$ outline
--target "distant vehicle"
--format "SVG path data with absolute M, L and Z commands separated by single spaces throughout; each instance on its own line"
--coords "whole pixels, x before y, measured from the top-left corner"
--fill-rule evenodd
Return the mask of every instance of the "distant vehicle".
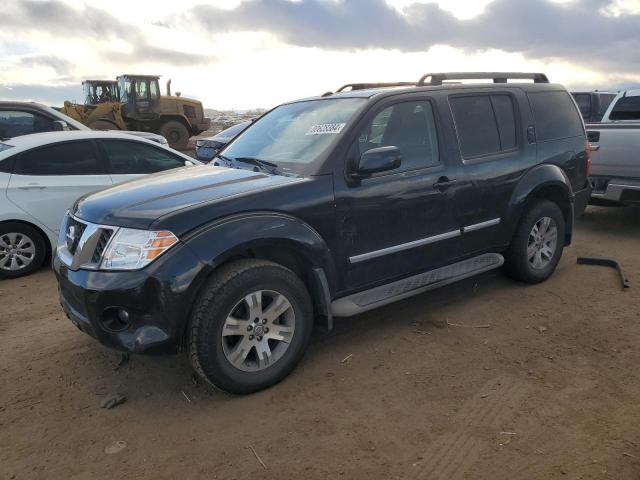
M 244 121 L 228 128 L 211 137 L 201 138 L 196 141 L 196 158 L 206 163 L 210 162 L 218 153 L 226 145 L 238 135 L 244 131 L 253 122 L 249 121 Z
M 210 125 L 210 119 L 205 117 L 201 101 L 182 97 L 178 91 L 175 96 L 171 96 L 170 79 L 167 83 L 167 96 L 161 96 L 158 75 L 142 75 L 126 74 L 118 77 L 116 81 L 108 80 L 87 80 L 83 81 L 84 104 L 80 105 L 65 101 L 61 111 L 95 130 L 140 130 L 158 133 L 167 139 L 171 147 L 182 150 L 186 149 L 190 137 L 206 131 Z
M 592 92 L 573 92 L 571 93 L 575 99 L 585 123 L 600 122 L 602 119 L 605 112 L 618 93 L 594 91 Z
M 201 163 L 170 148 L 126 133 L 86 131 L 69 131 L 23 135 L 0 141 L 0 278 L 13 278 L 29 274 L 41 266 L 45 259 L 56 247 L 60 221 L 76 199 L 85 194 L 151 173 Z
M 365 89 L 327 95 L 283 104 L 262 116 L 223 150 L 216 158 L 236 169 L 208 166 L 168 172 L 89 195 L 76 202 L 61 226 L 61 238 L 53 263 L 64 311 L 78 328 L 109 347 L 139 353 L 172 353 L 186 349 L 196 372 L 213 385 L 232 393 L 250 393 L 276 384 L 295 368 L 309 342 L 315 319 L 320 319 L 331 329 L 333 316 L 350 316 L 502 266 L 513 278 L 530 284 L 544 281 L 554 272 L 565 246 L 571 243 L 575 213 L 588 202 L 588 150 L 583 121 L 572 98 L 563 86 L 550 84 L 543 74 L 507 73 L 426 74 L 415 86 Z M 464 79 L 492 82 L 454 85 L 445 81 Z M 533 82 L 507 83 L 507 79 L 527 79 Z
M 640 89 L 624 91 L 618 94 L 608 108 L 603 117 L 601 123 L 594 123 L 586 124 L 587 131 L 592 150 L 592 165 L 590 177 L 592 192 L 590 203 L 597 205 L 622 205 L 640 202 L 640 134 Z
M 34 102 L 24 102 L 0 101 L 0 139 L 5 139 L 27 134 L 69 130 L 93 131 L 93 130 L 70 117 L 53 108 Z M 148 139 L 162 145 L 168 145 L 167 141 L 163 136 L 149 132 L 137 131 L 129 131 L 125 133 Z

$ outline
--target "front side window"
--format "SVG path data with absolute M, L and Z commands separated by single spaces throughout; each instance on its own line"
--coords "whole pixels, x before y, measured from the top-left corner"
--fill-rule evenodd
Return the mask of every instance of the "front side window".
M 388 146 L 394 146 L 400 149 L 402 160 L 400 168 L 393 172 L 410 170 L 432 166 L 439 163 L 438 144 L 433 110 L 430 102 L 422 100 L 399 103 L 386 108 L 377 113 L 360 134 L 357 140 L 357 152 L 358 156 L 371 149 Z
M 496 154 L 513 149 L 517 146 L 516 126 L 514 104 L 511 96 L 503 94 L 495 95 L 476 95 L 450 98 L 450 103 L 460 144 L 461 153 L 464 159 L 487 155 Z
M 536 133 L 536 137 L 538 141 L 544 141 L 561 139 L 579 136 L 584 134 L 582 119 L 575 107 L 575 105 L 568 93 L 564 91 L 547 91 L 543 92 L 534 92 L 528 94 L 535 121 Z
M 150 90 L 151 98 L 159 98 L 159 89 L 158 82 L 157 80 L 154 80 L 150 81 Z
M 44 132 L 54 131 L 52 120 L 38 114 L 21 111 L 8 110 L 4 111 L 0 111 L 0 138 L 10 138 L 28 134 Z
M 366 104 L 366 98 L 335 98 L 332 99 L 313 100 L 282 105 L 262 117 L 253 124 L 222 152 L 224 156 L 231 158 L 251 157 L 271 162 L 290 170 L 298 170 L 310 164 L 330 148 L 355 116 L 356 112 Z
M 68 142 L 50 145 L 22 153 L 16 162 L 15 173 L 25 175 L 89 175 L 102 173 L 100 165 L 91 143 L 86 141 Z
M 628 96 L 626 97 L 621 97 L 614 106 L 609 117 L 612 120 L 640 120 L 640 96 Z
M 101 142 L 104 147 L 108 157 L 110 166 L 110 173 L 115 174 L 146 174 L 153 173 L 184 166 L 185 161 L 153 146 L 137 142 L 113 140 L 104 140 Z

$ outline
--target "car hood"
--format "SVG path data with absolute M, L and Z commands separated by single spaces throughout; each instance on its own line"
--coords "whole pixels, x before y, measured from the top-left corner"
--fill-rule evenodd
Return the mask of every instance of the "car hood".
M 277 188 L 281 186 L 302 181 L 300 178 L 266 174 L 249 170 L 207 166 L 200 166 L 179 168 L 147 176 L 87 195 L 77 200 L 73 208 L 74 215 L 81 219 L 97 224 L 146 229 L 161 217 L 200 205 L 214 203 L 259 191 Z

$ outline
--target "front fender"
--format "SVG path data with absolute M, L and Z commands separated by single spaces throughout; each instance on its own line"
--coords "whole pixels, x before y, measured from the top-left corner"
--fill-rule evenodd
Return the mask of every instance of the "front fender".
M 224 218 L 195 231 L 183 240 L 210 269 L 215 269 L 229 259 L 242 254 L 249 250 L 261 247 L 280 248 L 293 251 L 305 259 L 312 268 L 321 268 L 325 273 L 332 291 L 335 284 L 335 268 L 329 247 L 317 231 L 309 225 L 296 217 L 276 212 L 248 212 Z

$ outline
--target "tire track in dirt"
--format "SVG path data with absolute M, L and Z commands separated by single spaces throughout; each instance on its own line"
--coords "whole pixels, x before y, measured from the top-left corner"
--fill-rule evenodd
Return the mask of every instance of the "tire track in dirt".
M 488 382 L 471 398 L 463 405 L 451 423 L 451 430 L 432 442 L 422 456 L 424 460 L 417 466 L 418 470 L 412 477 L 417 480 L 454 480 L 464 478 L 465 473 L 477 462 L 482 452 L 490 443 L 500 430 L 500 426 L 514 418 L 517 408 L 530 392 L 532 388 L 525 383 L 510 377 L 500 379 L 494 379 Z

